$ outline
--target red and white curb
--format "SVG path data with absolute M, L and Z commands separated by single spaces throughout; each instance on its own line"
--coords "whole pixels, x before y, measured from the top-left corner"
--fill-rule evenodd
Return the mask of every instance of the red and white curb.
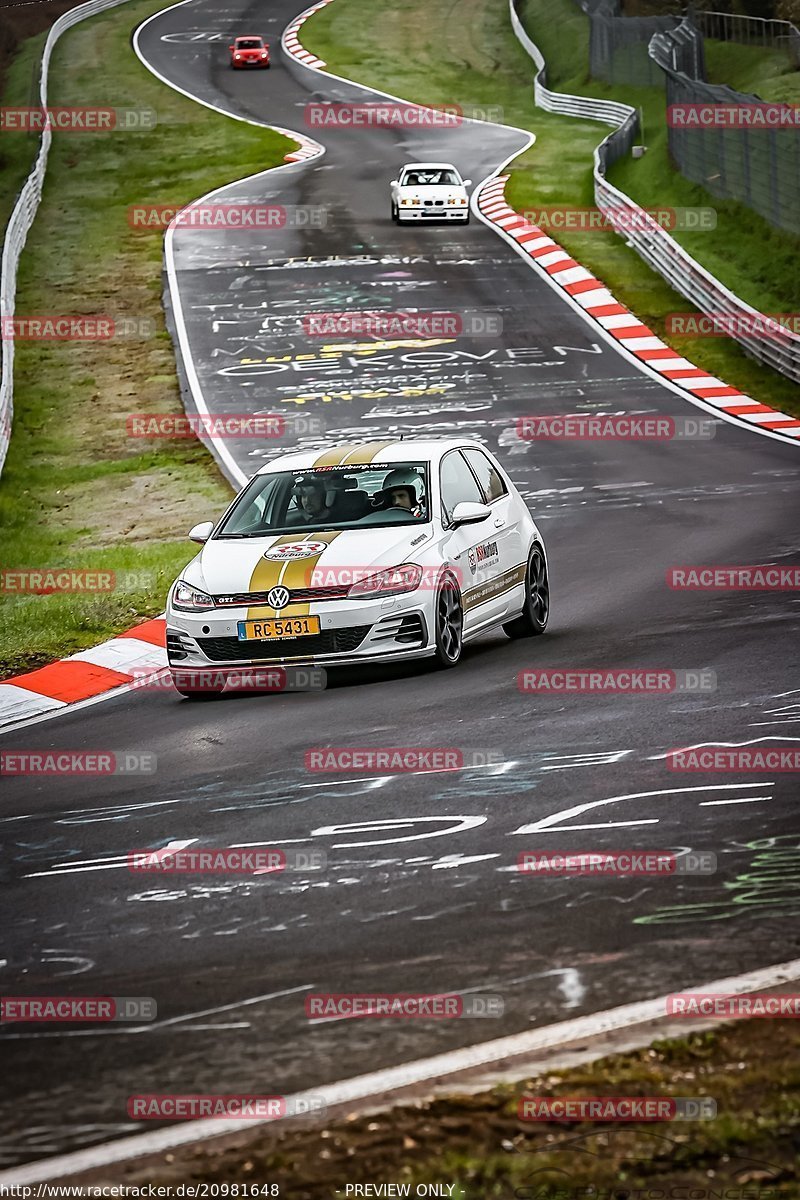
M 284 31 L 282 38 L 282 45 L 284 50 L 306 66 L 321 69 L 326 66 L 325 61 L 304 49 L 299 39 L 299 30 L 307 19 L 315 13 L 328 5 L 333 0 L 319 0 L 321 1 L 303 12 L 290 23 Z
M 324 153 L 324 149 L 321 144 L 301 133 L 277 127 L 272 127 L 278 132 L 298 142 L 299 148 L 286 154 L 283 159 L 287 163 L 299 162 L 315 158 Z
M 512 241 L 549 280 L 560 288 L 611 338 L 648 368 L 708 408 L 717 410 L 725 416 L 792 439 L 800 439 L 800 420 L 761 403 L 696 366 L 660 339 L 628 309 L 618 302 L 606 286 L 568 254 L 552 237 L 517 213 L 505 200 L 505 189 L 509 175 L 500 175 L 488 179 L 478 191 L 477 208 L 487 223 L 493 225 Z
M 103 697 L 119 689 L 143 682 L 149 677 L 155 677 L 167 667 L 165 640 L 166 620 L 161 616 L 140 624 L 112 639 L 36 670 L 0 683 L 0 729 L 41 717 L 52 715 L 72 706 Z

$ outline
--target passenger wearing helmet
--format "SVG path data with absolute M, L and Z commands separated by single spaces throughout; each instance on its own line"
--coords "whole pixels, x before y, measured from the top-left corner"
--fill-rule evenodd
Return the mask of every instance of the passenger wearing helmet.
M 416 472 L 407 468 L 399 468 L 390 472 L 386 477 L 383 483 L 383 488 L 377 494 L 376 498 L 380 506 L 384 508 L 398 508 L 408 510 L 414 517 L 422 517 L 424 513 L 424 506 L 422 502 L 422 481 Z

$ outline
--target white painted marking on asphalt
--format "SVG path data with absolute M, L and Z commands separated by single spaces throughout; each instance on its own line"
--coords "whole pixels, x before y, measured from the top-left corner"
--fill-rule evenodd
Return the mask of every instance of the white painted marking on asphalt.
M 699 806 L 725 806 L 739 804 L 747 804 L 759 802 L 772 799 L 772 796 L 755 796 L 757 797 L 735 798 L 729 798 L 717 800 L 700 802 Z
M 4 1040 L 39 1040 L 45 1038 L 89 1037 L 151 1033 L 176 1026 L 184 1026 L 179 1032 L 194 1028 L 189 1022 L 218 1014 L 256 1005 L 261 1003 L 310 990 L 316 985 L 309 984 L 264 994 L 223 1005 L 137 1026 L 126 1026 L 122 1024 L 108 1024 L 95 1028 L 72 1030 L 62 1030 L 10 1033 L 4 1033 Z
M 23 878 L 47 877 L 96 871 L 128 868 L 130 855 L 122 855 L 107 859 L 85 860 L 83 862 L 54 864 L 49 870 L 26 874 Z M 170 841 L 167 846 L 153 851 L 153 856 L 162 857 L 186 848 L 198 840 L 196 837 L 186 840 Z
M 555 832 L 554 826 L 560 821 L 575 816 L 579 816 L 592 809 L 624 801 L 662 796 L 745 789 L 757 786 L 751 783 L 704 785 L 694 787 L 670 788 L 618 795 L 577 805 L 543 818 L 536 822 L 522 826 L 516 830 L 512 831 L 511 835 L 529 834 L 548 831 Z M 570 825 L 565 828 L 607 828 L 609 825 L 586 825 L 578 826 Z M 774 780 L 757 785 L 760 786 L 774 786 Z M 657 818 L 647 823 L 657 823 Z

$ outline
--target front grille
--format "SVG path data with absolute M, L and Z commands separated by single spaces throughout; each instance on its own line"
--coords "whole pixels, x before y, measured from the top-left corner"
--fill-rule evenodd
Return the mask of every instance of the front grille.
M 213 661 L 249 661 L 287 657 L 304 657 L 349 652 L 357 648 L 369 632 L 370 625 L 326 631 L 316 635 L 290 639 L 278 639 L 270 641 L 241 641 L 237 638 L 226 637 L 198 638 L 197 643 L 207 658 Z
M 347 597 L 350 585 L 326 587 L 322 586 L 302 589 L 289 589 L 289 604 L 306 602 L 343 599 Z M 234 607 L 268 605 L 268 591 L 257 591 L 213 596 L 215 607 Z

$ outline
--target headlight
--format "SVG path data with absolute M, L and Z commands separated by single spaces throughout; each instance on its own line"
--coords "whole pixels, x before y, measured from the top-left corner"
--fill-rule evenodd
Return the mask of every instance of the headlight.
M 417 199 L 405 199 L 401 200 L 401 205 L 419 206 L 421 203 L 421 201 Z
M 234 55 L 234 59 L 238 61 L 239 60 L 241 60 L 242 55 L 238 53 Z
M 266 59 L 268 56 L 267 52 L 262 52 L 261 57 L 262 59 Z
M 215 604 L 212 597 L 180 580 L 175 587 L 172 599 L 173 606 L 177 609 L 185 611 L 199 611 L 213 608 Z
M 396 567 L 388 568 L 361 580 L 352 585 L 348 591 L 348 598 L 362 598 L 367 599 L 397 595 L 413 591 L 418 587 L 424 571 L 420 565 L 407 563 Z

